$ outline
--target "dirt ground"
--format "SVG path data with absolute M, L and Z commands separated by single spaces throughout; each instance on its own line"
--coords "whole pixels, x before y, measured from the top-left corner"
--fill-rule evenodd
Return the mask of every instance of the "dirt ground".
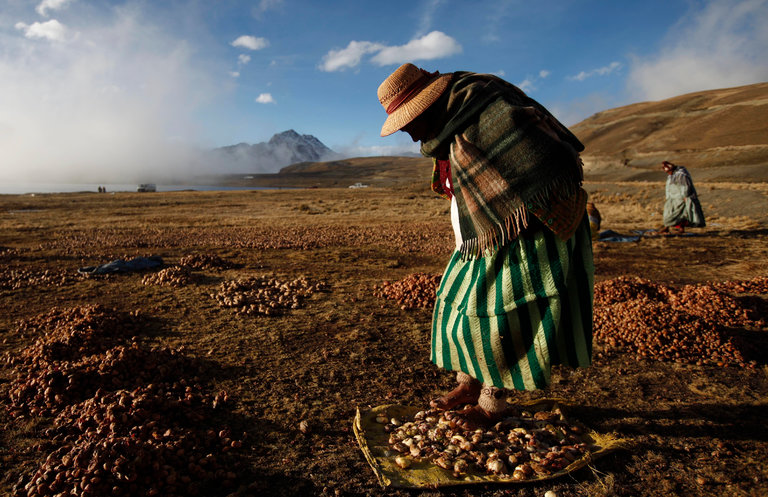
M 413 495 L 410 490 L 380 489 L 351 432 L 354 411 L 391 402 L 425 407 L 434 394 L 452 388 L 453 376 L 429 363 L 430 309 L 402 309 L 397 302 L 374 296 L 373 287 L 418 273 L 441 274 L 453 244 L 448 203 L 423 189 L 315 189 L 311 190 L 28 195 L 0 197 L 0 352 L 5 358 L 22 356 L 38 337 L 34 329 L 19 324 L 56 310 L 96 304 L 121 312 L 139 312 L 146 320 L 136 339 L 142 343 L 176 347 L 207 364 L 204 377 L 191 379 L 208 392 L 227 391 L 228 407 L 208 428 L 245 432 L 243 446 L 235 451 L 237 474 L 209 495 Z M 768 353 L 764 328 L 738 330 L 758 351 L 754 367 L 683 364 L 619 353 L 602 354 L 602 344 L 595 342 L 594 365 L 584 370 L 557 369 L 549 390 L 516 393 L 520 399 L 560 397 L 572 405 L 570 414 L 595 430 L 631 439 L 631 448 L 610 454 L 566 478 L 542 483 L 425 490 L 420 495 L 541 496 L 550 489 L 560 496 L 656 496 L 679 495 L 752 496 L 768 495 Z M 768 275 L 768 183 L 697 183 L 709 226 L 685 237 L 643 238 L 635 243 L 594 243 L 597 282 L 628 275 L 672 285 L 743 280 Z M 51 452 L 68 442 L 47 440 L 52 416 L 14 415 L 8 395 L 17 373 L 5 359 L 0 366 L 0 469 L 0 495 L 12 495 L 15 484 L 33 474 Z M 603 228 L 629 235 L 661 225 L 663 183 L 586 183 L 603 217 Z M 244 314 L 220 305 L 215 296 L 227 281 L 264 275 L 285 283 L 300 278 L 321 286 L 296 307 L 276 315 Z M 215 255 L 237 266 L 194 270 L 188 283 L 178 287 L 152 284 L 146 272 L 96 277 L 79 276 L 76 269 L 139 256 L 160 255 L 167 266 L 199 254 Z

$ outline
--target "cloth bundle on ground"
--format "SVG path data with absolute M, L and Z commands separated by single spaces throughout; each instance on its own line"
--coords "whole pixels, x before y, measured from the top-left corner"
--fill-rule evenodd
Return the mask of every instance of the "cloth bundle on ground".
M 158 268 L 163 266 L 163 261 L 161 257 L 157 256 L 151 256 L 149 257 L 137 257 L 127 261 L 120 259 L 101 265 L 84 267 L 78 269 L 78 273 L 85 274 L 98 275 L 116 273 L 126 273 Z
M 602 230 L 599 234 L 596 241 L 607 242 L 638 242 L 641 238 L 641 236 L 624 235 L 619 233 L 612 230 Z
M 686 168 L 682 166 L 675 166 L 673 173 L 668 176 L 666 183 L 666 199 L 664 207 L 663 220 L 664 226 L 674 226 L 684 224 L 684 226 L 697 227 L 705 227 L 705 221 L 704 214 L 690 175 Z
M 583 179 L 582 166 L 578 153 L 585 148 L 576 137 L 541 105 L 514 86 L 494 76 L 467 72 L 455 72 L 450 86 L 429 111 L 433 122 L 445 123 L 435 138 L 423 142 L 421 149 L 423 155 L 436 159 L 435 175 L 444 170 L 439 161 L 450 161 L 454 195 L 457 200 L 462 241 L 461 253 L 465 256 L 480 257 L 489 249 L 499 248 L 515 238 L 526 225 L 529 211 L 538 218 L 563 241 L 569 239 L 576 230 L 584 214 L 587 195 L 580 187 Z M 441 194 L 446 181 L 433 181 L 434 189 Z

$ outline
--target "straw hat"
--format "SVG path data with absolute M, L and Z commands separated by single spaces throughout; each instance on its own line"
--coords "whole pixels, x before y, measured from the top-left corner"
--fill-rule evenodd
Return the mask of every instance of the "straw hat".
M 401 129 L 423 112 L 440 97 L 450 82 L 451 74 L 440 75 L 438 72 L 430 73 L 407 62 L 401 66 L 388 77 L 378 88 L 378 98 L 385 110 L 389 114 L 381 130 L 381 136 L 387 136 Z

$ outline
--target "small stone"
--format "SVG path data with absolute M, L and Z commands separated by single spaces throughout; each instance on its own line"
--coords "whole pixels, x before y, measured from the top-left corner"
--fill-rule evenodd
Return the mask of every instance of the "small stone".
M 302 420 L 299 424 L 299 429 L 302 433 L 306 434 L 310 432 L 310 428 L 311 429 L 309 424 L 306 420 Z
M 705 477 L 701 476 L 697 476 L 696 479 L 696 483 L 703 486 L 704 484 L 705 486 L 708 482 L 708 481 Z
M 550 490 L 546 492 L 545 491 L 544 497 L 558 497 L 556 492 Z

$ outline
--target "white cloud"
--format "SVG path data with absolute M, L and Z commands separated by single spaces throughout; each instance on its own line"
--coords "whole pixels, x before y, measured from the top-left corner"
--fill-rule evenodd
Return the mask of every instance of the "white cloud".
M 276 103 L 274 99 L 270 93 L 261 93 L 254 101 L 261 104 L 265 104 Z
M 606 66 L 588 71 L 582 71 L 575 76 L 569 76 L 567 79 L 574 81 L 583 81 L 594 76 L 605 76 L 610 74 L 616 70 L 622 68 L 622 63 L 615 61 Z
M 410 41 L 406 44 L 401 46 L 386 47 L 380 50 L 376 55 L 372 57 L 372 61 L 381 66 L 393 64 L 398 64 L 410 61 L 425 60 L 429 60 L 447 57 L 461 52 L 463 47 L 453 38 L 439 31 L 433 31 L 424 36 Z
M 228 73 L 231 77 L 236 78 L 238 78 L 240 76 L 240 72 L 238 71 L 231 71 Z
M 526 93 L 528 93 L 534 89 L 535 89 L 533 81 L 530 79 L 526 79 L 522 81 L 515 85 Z
M 261 0 L 257 6 L 253 7 L 252 12 L 255 17 L 259 18 L 266 12 L 270 10 L 275 10 L 283 4 L 283 0 Z
M 319 67 L 321 70 L 329 72 L 343 70 L 347 68 L 356 67 L 360 62 L 364 55 L 381 50 L 384 46 L 380 44 L 366 41 L 351 41 L 346 48 L 342 49 L 329 51 L 323 58 Z
M 380 66 L 422 60 L 428 60 L 450 56 L 462 51 L 461 45 L 453 38 L 439 31 L 433 31 L 428 34 L 400 46 L 389 46 L 379 43 L 364 41 L 352 41 L 345 49 L 333 50 L 329 51 L 323 58 L 319 66 L 321 70 L 331 72 L 358 66 L 365 55 L 375 53 L 370 60 Z
M 418 143 L 404 143 L 394 145 L 364 146 L 355 144 L 335 146 L 333 149 L 345 157 L 361 157 L 384 156 L 421 156 Z
M 238 64 L 240 65 L 244 65 L 250 62 L 251 58 L 249 55 L 245 54 L 240 54 L 238 57 Z
M 424 4 L 424 8 L 421 19 L 421 24 L 419 34 L 427 33 L 431 28 L 433 23 L 433 19 L 436 12 L 440 6 L 446 0 L 429 0 Z
M 550 71 L 546 70 L 540 70 L 536 76 L 530 76 L 515 85 L 527 93 L 534 92 L 537 88 L 537 84 L 539 80 L 547 78 L 550 74 Z
M 645 100 L 657 100 L 695 91 L 735 86 L 759 82 L 768 80 L 768 65 L 765 58 L 768 51 L 768 0 L 712 0 L 702 9 L 687 16 L 671 30 L 661 51 L 653 56 L 632 59 L 627 86 L 633 98 Z
M 145 182 L 169 177 L 182 178 L 201 170 L 205 165 L 193 162 L 196 153 L 185 143 L 194 143 L 198 137 L 195 118 L 202 107 L 228 88 L 222 81 L 228 80 L 218 61 L 210 62 L 194 58 L 197 53 L 184 36 L 175 37 L 137 7 L 106 9 L 83 3 L 80 13 L 90 21 L 78 26 L 78 37 L 68 36 L 67 43 L 35 44 L 22 36 L 4 37 L 0 54 L 0 142 L 0 182 L 48 181 L 53 182 Z M 30 36 L 38 32 L 30 26 L 23 26 Z
M 483 8 L 485 13 L 484 17 L 488 23 L 482 28 L 482 40 L 486 43 L 496 43 L 502 41 L 498 33 L 500 28 L 504 28 L 509 25 L 510 11 L 514 12 L 518 12 L 521 5 L 516 5 L 526 3 L 512 0 L 499 0 L 501 1 L 488 2 Z M 504 30 L 506 35 L 508 36 L 507 30 Z
M 44 0 L 36 7 L 36 11 L 42 16 L 47 16 L 49 10 L 59 10 L 66 6 L 72 0 Z
M 268 40 L 262 37 L 256 37 L 248 35 L 243 35 L 231 42 L 231 46 L 245 48 L 251 50 L 259 50 L 269 46 Z
M 46 39 L 52 41 L 65 41 L 67 28 L 58 21 L 53 19 L 42 23 L 36 22 L 30 25 L 22 22 L 16 23 L 15 28 L 24 32 L 24 37 L 31 39 Z

